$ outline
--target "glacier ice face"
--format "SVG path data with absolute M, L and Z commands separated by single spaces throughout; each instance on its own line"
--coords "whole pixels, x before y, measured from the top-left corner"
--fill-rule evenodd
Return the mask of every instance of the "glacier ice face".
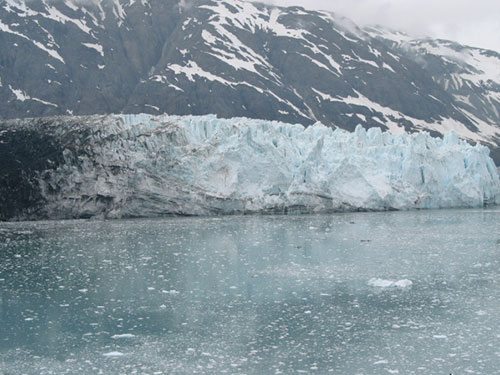
M 167 214 L 201 215 L 261 212 L 320 212 L 425 208 L 475 207 L 500 202 L 500 182 L 498 173 L 486 147 L 480 145 L 472 146 L 458 138 L 457 133 L 449 132 L 443 139 L 433 138 L 426 133 L 392 135 L 375 128 L 367 130 L 359 126 L 353 133 L 338 129 L 334 130 L 319 123 L 309 127 L 241 118 L 226 120 L 210 116 L 195 117 L 191 116 L 110 115 L 72 118 L 54 118 L 52 122 L 44 123 L 43 130 L 65 140 L 62 159 L 58 165 L 39 174 L 38 183 L 44 205 L 35 215 L 52 218 L 65 218 L 103 216 L 113 218 L 155 216 Z M 16 123 L 18 129 L 29 125 Z

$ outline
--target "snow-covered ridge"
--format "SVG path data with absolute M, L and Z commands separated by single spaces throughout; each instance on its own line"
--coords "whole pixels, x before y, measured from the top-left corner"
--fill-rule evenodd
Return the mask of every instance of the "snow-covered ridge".
M 155 216 L 165 214 L 203 215 L 254 212 L 318 212 L 458 207 L 476 207 L 500 202 L 500 181 L 498 173 L 486 147 L 480 145 L 472 146 L 460 140 L 455 132 L 448 133 L 443 139 L 433 138 L 425 133 L 392 135 L 374 127 L 367 131 L 359 126 L 353 134 L 339 129 L 334 130 L 318 123 L 310 127 L 242 118 L 226 120 L 211 116 L 195 117 L 136 115 L 114 115 L 102 117 L 57 118 L 45 128 L 59 137 L 72 134 L 63 152 L 64 160 L 54 169 L 41 174 L 40 183 L 46 217 L 88 217 L 98 215 L 109 217 Z
M 430 72 L 433 80 L 454 98 L 454 106 L 458 109 L 473 123 L 475 128 L 472 134 L 466 135 L 459 129 L 460 135 L 472 140 L 491 143 L 485 139 L 494 140 L 498 138 L 498 125 L 500 118 L 498 107 L 500 103 L 500 54 L 493 51 L 462 45 L 452 41 L 426 38 L 422 39 L 415 39 L 403 33 L 378 27 L 369 27 L 364 30 L 374 38 L 385 41 L 394 48 L 398 49 Z M 426 127 L 429 131 L 433 127 Z

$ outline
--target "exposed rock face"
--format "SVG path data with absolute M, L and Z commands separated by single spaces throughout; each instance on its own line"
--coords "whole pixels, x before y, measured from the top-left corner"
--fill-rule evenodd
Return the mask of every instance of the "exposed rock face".
M 5 121 L 0 126 L 0 156 L 5 167 L 0 170 L 0 219 L 41 219 L 106 217 L 110 218 L 149 217 L 169 214 L 200 215 L 281 212 L 326 212 L 423 208 L 476 207 L 500 202 L 500 178 L 487 148 L 480 145 L 472 146 L 460 140 L 455 132 L 447 133 L 443 139 L 431 137 L 426 133 L 393 135 L 372 127 L 367 131 L 359 126 L 353 134 L 340 129 L 332 130 L 319 123 L 309 127 L 242 118 L 222 121 L 214 116 L 194 117 L 135 115 L 114 115 L 110 116 L 62 117 Z
M 309 125 L 319 120 L 326 125 L 352 130 L 358 125 L 388 129 L 392 132 L 427 130 L 434 134 L 443 134 L 453 128 L 463 138 L 488 144 L 495 149 L 500 141 L 500 56 L 495 52 L 472 48 L 445 41 L 415 40 L 401 34 L 377 28 L 361 30 L 349 21 L 330 13 L 305 10 L 299 7 L 281 8 L 241 1 L 109 0 L 42 0 L 38 1 L 0 0 L 0 117 L 17 118 L 68 114 L 147 113 L 155 114 L 200 115 L 213 113 L 226 118 L 241 116 Z

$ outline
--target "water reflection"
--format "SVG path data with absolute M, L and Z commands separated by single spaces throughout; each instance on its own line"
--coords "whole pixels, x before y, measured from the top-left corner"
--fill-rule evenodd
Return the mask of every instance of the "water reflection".
M 85 221 L 0 224 L 0 367 L 5 373 L 48 374 L 98 373 L 113 374 L 252 374 L 331 373 L 350 374 L 495 373 L 500 356 L 498 323 L 500 230 L 497 225 L 500 209 L 348 214 L 321 216 L 267 216 L 212 218 L 179 218 L 101 222 Z

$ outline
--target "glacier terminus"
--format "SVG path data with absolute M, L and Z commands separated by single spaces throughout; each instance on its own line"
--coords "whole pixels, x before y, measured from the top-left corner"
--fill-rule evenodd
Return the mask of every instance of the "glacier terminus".
M 220 119 L 215 116 L 158 116 L 139 114 L 28 119 L 5 121 L 0 130 L 0 145 L 7 167 L 3 174 L 0 195 L 2 220 L 23 219 L 110 218 L 153 217 L 165 215 L 207 215 L 261 213 L 303 213 L 467 207 L 477 207 L 500 202 L 500 181 L 498 172 L 486 146 L 468 144 L 451 131 L 441 139 L 422 133 L 394 135 L 376 128 L 366 130 L 359 125 L 353 133 L 338 129 L 331 129 L 319 123 L 309 127 L 248 118 Z

